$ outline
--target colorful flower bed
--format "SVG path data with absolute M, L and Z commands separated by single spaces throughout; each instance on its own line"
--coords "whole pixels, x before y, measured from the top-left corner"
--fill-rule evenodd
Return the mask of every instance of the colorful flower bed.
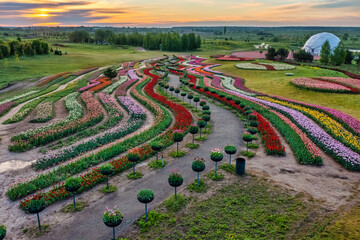
M 77 161 L 76 163 L 84 162 L 78 166 L 76 168 L 73 162 L 66 167 L 67 171 L 71 171 L 72 174 L 75 174 L 82 170 L 95 165 L 110 158 L 131 148 L 157 135 L 172 122 L 169 114 L 167 117 L 163 118 L 159 124 L 152 127 L 148 130 L 137 135 L 132 138 L 120 143 L 112 145 L 111 147 L 104 149 L 92 156 Z M 39 198 L 43 198 L 46 200 L 46 204 L 49 205 L 55 202 L 69 197 L 70 195 L 62 185 L 55 186 L 49 191 L 45 193 L 41 193 L 36 196 L 31 196 L 20 203 L 20 207 L 23 209 L 34 199 Z M 27 183 L 20 183 L 10 188 L 7 193 L 10 199 L 17 199 L 33 192 L 37 189 L 33 183 L 42 182 L 43 176 L 39 176 L 37 179 Z M 105 180 L 105 176 L 99 174 L 98 169 L 94 169 L 80 176 L 82 180 L 82 188 L 77 192 L 79 193 L 95 186 L 99 183 Z M 114 167 L 115 173 L 119 173 L 131 167 L 130 163 L 125 156 L 110 162 Z M 143 160 L 154 155 L 155 153 L 151 148 L 151 142 L 139 148 L 139 153 L 142 161 Z M 152 141 L 160 141 L 164 146 L 168 146 L 172 144 L 171 137 L 171 129 L 166 132 Z M 60 181 L 60 178 L 64 178 L 66 175 L 62 174 L 58 175 L 54 172 L 46 178 L 46 185 L 48 186 Z M 191 120 L 191 114 L 186 110 L 176 107 L 176 104 L 170 102 L 175 116 L 190 116 Z M 190 119 L 183 118 L 181 119 L 176 119 L 176 126 L 186 127 L 183 124 L 188 122 Z M 65 170 L 65 166 L 61 166 L 56 171 L 56 172 Z M 155 76 L 151 82 L 153 83 L 157 83 L 157 79 Z M 141 92 L 141 87 L 136 90 Z M 158 102 L 164 99 L 158 98 Z M 42 185 L 39 189 L 44 188 Z M 31 188 L 31 185 L 36 188 Z
M 238 68 L 248 70 L 268 70 L 272 71 L 277 70 L 277 71 L 286 70 L 291 70 L 296 68 L 297 67 L 288 64 L 270 63 L 263 63 L 254 62 L 250 63 L 241 63 L 234 65 Z
M 234 80 L 232 78 L 228 77 L 223 77 L 223 81 L 222 82 L 224 87 L 230 90 L 236 91 L 240 93 L 242 93 L 249 96 L 256 96 L 256 94 L 247 92 L 239 89 L 234 86 L 233 87 L 233 82 Z
M 270 125 L 260 114 L 255 112 L 255 114 L 259 123 L 258 127 L 257 128 L 265 145 L 266 153 L 269 155 L 285 155 L 285 147 L 283 146 L 282 145 L 280 140 L 278 136 L 274 130 Z
M 271 98 L 265 97 L 259 97 L 262 99 L 285 106 L 303 113 L 314 120 L 317 123 L 328 133 L 330 134 L 336 139 L 360 154 L 360 141 L 359 137 L 355 136 L 350 132 L 345 129 L 342 125 L 330 117 L 326 114 L 317 110 L 301 106 L 284 101 L 276 100 Z
M 121 70 L 120 70 L 117 76 L 118 77 L 122 76 L 126 76 L 126 75 L 129 70 L 130 69 L 125 68 Z
M 10 108 L 16 105 L 16 102 L 12 101 L 14 102 L 7 102 L 0 105 L 0 116 L 4 115 L 6 113 L 10 110 Z
M 38 86 L 42 86 L 60 77 L 70 73 L 71 72 L 64 72 L 66 73 L 62 73 L 55 75 L 50 76 L 46 78 L 38 84 L 36 85 Z
M 101 108 L 100 104 L 96 101 L 91 92 L 85 92 L 80 95 L 85 104 L 88 112 L 83 118 L 67 123 L 64 125 L 56 125 L 52 128 L 36 133 L 25 133 L 27 134 L 22 133 L 11 138 L 15 142 L 9 146 L 9 151 L 26 151 L 35 146 L 44 145 L 56 140 L 74 133 L 82 129 L 92 126 L 101 121 L 104 115 Z
M 5 103 L 14 101 L 19 99 L 22 98 L 26 97 L 35 93 L 40 92 L 37 90 L 33 91 L 30 91 L 23 94 L 14 96 L 6 99 L 0 102 L 0 106 L 1 105 Z
M 127 90 L 137 81 L 139 80 L 135 79 L 132 79 L 130 80 L 129 80 L 125 82 L 118 87 L 115 92 L 115 96 L 126 96 Z
M 38 105 L 35 110 L 35 114 L 33 119 L 29 122 L 37 123 L 40 123 L 45 122 L 53 118 L 54 114 L 54 106 L 52 102 L 46 102 Z
M 119 101 L 122 106 L 128 111 L 130 116 L 129 120 L 125 123 L 110 129 L 97 136 L 78 143 L 69 147 L 64 148 L 59 151 L 55 152 L 50 152 L 44 157 L 37 160 L 34 166 L 36 170 L 42 170 L 67 161 L 84 153 L 93 150 L 123 137 L 130 133 L 134 132 L 142 126 L 146 118 L 146 113 L 142 106 L 141 106 L 128 97 L 119 97 Z M 115 103 L 110 96 L 106 94 L 103 94 L 98 96 L 103 99 L 103 102 L 106 102 L 107 107 L 112 108 L 112 112 L 119 116 L 119 112 L 120 110 Z
M 88 90 L 101 84 L 101 83 L 102 82 L 98 81 L 104 77 L 100 76 L 95 79 L 91 80 L 90 79 L 90 84 L 81 88 L 76 91 L 80 92 L 83 92 Z
M 317 91 L 327 92 L 344 93 L 357 93 L 360 91 L 358 90 L 338 83 L 327 81 L 322 79 L 306 78 L 295 78 L 291 80 L 291 84 L 297 87 Z
M 105 87 L 106 87 L 112 83 L 113 82 L 108 79 L 110 78 L 104 77 L 98 80 L 101 83 L 89 89 L 89 91 L 95 91 L 95 92 L 100 90 L 104 88 Z
M 355 89 L 360 90 L 360 80 L 358 79 L 347 78 L 341 77 L 318 77 L 318 79 L 321 79 L 337 83 L 354 88 L 357 88 Z
M 222 72 L 217 71 L 210 69 L 214 67 L 220 66 L 220 64 L 214 64 L 216 65 L 212 65 L 204 67 L 203 70 L 211 73 L 216 74 L 222 75 Z
M 132 69 L 128 71 L 128 75 L 131 80 L 138 80 L 139 78 L 135 72 L 137 70 L 134 69 Z
M 115 82 L 108 87 L 103 90 L 104 93 L 108 93 L 110 94 L 116 90 L 121 84 L 125 83 L 128 79 L 126 76 L 120 76 L 120 80 L 116 82 Z
M 309 104 L 289 99 L 277 96 L 272 96 L 270 97 L 274 98 L 292 103 L 299 104 L 299 105 L 309 107 L 316 110 L 321 111 L 327 114 L 339 122 L 342 123 L 345 128 L 357 135 L 360 136 L 360 121 L 347 114 L 342 112 L 335 109 L 330 108 L 312 104 Z

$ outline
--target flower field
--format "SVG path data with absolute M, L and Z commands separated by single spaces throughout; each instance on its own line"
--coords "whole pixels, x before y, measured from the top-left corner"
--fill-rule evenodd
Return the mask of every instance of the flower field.
M 359 89 L 350 86 L 350 85 L 342 83 L 340 80 L 336 81 L 337 80 L 329 80 L 326 78 L 295 78 L 291 80 L 291 84 L 297 87 L 316 91 L 332 92 L 341 93 L 360 93 Z M 348 81 L 351 82 L 353 81 Z
M 6 196 L 12 201 L 20 201 L 19 206 L 25 212 L 40 199 L 51 212 L 51 206 L 74 196 L 65 183 L 71 177 L 79 180 L 81 185 L 76 194 L 86 196 L 85 191 L 98 194 L 97 186 L 106 182 L 115 180 L 116 184 L 121 185 L 115 175 L 126 174 L 128 169 L 143 161 L 154 160 L 154 156 L 163 155 L 170 164 L 184 159 L 173 157 L 173 149 L 177 149 L 176 153 L 194 151 L 194 153 L 213 143 L 212 135 L 227 116 L 233 113 L 241 128 L 239 141 L 243 144 L 236 144 L 234 158 L 243 157 L 250 161 L 251 168 L 261 165 L 273 167 L 281 162 L 294 162 L 297 171 L 303 171 L 311 165 L 329 169 L 329 161 L 337 161 L 340 168 L 352 171 L 360 171 L 360 121 L 353 117 L 338 110 L 322 106 L 300 102 L 278 96 L 269 96 L 246 87 L 246 77 L 231 75 L 212 69 L 221 65 L 217 63 L 204 63 L 205 58 L 191 56 L 187 57 L 166 56 L 160 59 L 152 59 L 124 63 L 116 70 L 118 78 L 109 79 L 102 74 L 101 69 L 92 68 L 73 73 L 59 74 L 45 78 L 39 89 L 3 99 L 0 104 L 0 114 L 8 124 L 2 126 L 16 128 L 20 126 L 21 130 L 13 132 L 13 137 L 5 143 L 9 150 L 18 156 L 30 155 L 31 167 L 26 168 L 25 176 L 11 184 L 6 190 Z M 328 88 L 325 90 L 355 93 L 360 89 L 359 79 L 320 76 L 316 78 L 295 78 L 307 88 Z M 288 70 L 288 64 L 247 62 L 238 64 L 244 69 L 263 70 Z M 145 163 L 136 167 L 145 176 L 157 170 L 147 167 Z M 189 148 L 189 133 L 194 134 L 190 137 L 202 148 Z M 58 80 L 68 74 L 72 76 L 87 76 L 73 81 L 67 79 Z M 222 118 L 213 118 L 219 114 L 220 110 L 227 112 Z M 26 121 L 34 123 L 35 128 L 25 127 Z M 60 107 L 64 108 L 60 119 L 57 111 Z M 9 110 L 19 104 L 23 104 L 14 110 L 10 115 Z M 103 167 L 109 167 L 111 173 L 104 173 Z M 138 154 L 140 158 L 136 159 L 129 152 Z M 222 159 L 222 147 L 217 152 Z M 154 146 L 162 147 L 159 152 Z M 225 135 L 221 141 L 228 141 Z M 46 122 L 55 117 L 56 121 Z M 271 163 L 264 162 L 271 158 Z M 60 100 L 64 106 L 59 107 Z

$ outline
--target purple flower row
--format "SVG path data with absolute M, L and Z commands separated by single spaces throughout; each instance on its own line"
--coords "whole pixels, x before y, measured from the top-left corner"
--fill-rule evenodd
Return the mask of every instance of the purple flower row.
M 302 128 L 314 139 L 322 145 L 325 146 L 326 150 L 330 151 L 334 155 L 352 166 L 357 165 L 355 166 L 360 166 L 360 155 L 352 151 L 352 150 L 333 138 L 328 134 L 320 127 L 305 115 L 297 111 L 290 108 L 285 107 L 281 105 L 264 100 L 253 97 L 250 97 L 240 93 L 234 91 L 228 90 L 232 93 L 247 99 L 249 99 L 263 104 L 286 113 L 290 115 L 298 125 Z
M 126 96 L 119 96 L 118 98 L 122 106 L 128 111 L 130 115 L 146 115 L 145 109 L 140 105 L 130 98 Z
M 139 78 L 136 73 L 135 71 L 137 70 L 134 69 L 132 69 L 128 71 L 128 75 L 131 80 L 138 80 Z
M 125 68 L 121 70 L 120 70 L 117 76 L 117 77 L 121 76 L 125 76 L 129 70 L 130 69 Z
M 221 66 L 221 64 L 213 64 L 215 65 L 210 65 L 203 68 L 203 70 L 211 73 L 222 75 L 222 72 L 213 70 L 211 68 L 219 66 Z
M 135 82 L 138 80 L 136 79 L 132 79 L 130 80 L 129 80 L 122 84 L 116 89 L 115 94 L 117 96 L 125 96 L 128 88 Z
M 201 62 L 207 59 L 203 58 L 200 58 L 193 56 L 191 58 L 193 61 L 190 62 L 191 65 L 196 65 L 205 66 L 209 64 L 203 63 Z
M 316 108 L 325 112 L 326 113 L 331 115 L 347 124 L 348 126 L 352 128 L 355 132 L 360 133 L 360 121 L 359 121 L 351 116 L 338 110 L 313 104 L 304 103 L 302 102 L 289 99 L 283 97 L 275 96 L 269 96 L 271 97 L 290 102 L 302 105 L 307 106 L 314 108 Z
M 109 113 L 110 114 L 110 118 L 119 117 L 120 117 L 121 113 L 121 109 L 120 108 L 116 103 L 114 99 L 108 94 L 100 92 L 99 95 L 99 97 L 101 101 L 105 106 L 106 109 Z
M 1 115 L 9 109 L 14 105 L 17 103 L 15 102 L 7 102 L 0 105 L 0 115 Z

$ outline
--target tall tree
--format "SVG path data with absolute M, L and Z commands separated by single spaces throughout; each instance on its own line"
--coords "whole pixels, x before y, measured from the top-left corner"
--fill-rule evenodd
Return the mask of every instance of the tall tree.
M 328 64 L 329 62 L 331 53 L 330 44 L 328 40 L 326 40 L 324 44 L 322 46 L 320 53 L 320 62 L 324 64 Z
M 344 63 L 346 55 L 345 47 L 342 41 L 340 41 L 336 48 L 334 50 L 330 57 L 330 62 L 333 64 L 338 66 Z

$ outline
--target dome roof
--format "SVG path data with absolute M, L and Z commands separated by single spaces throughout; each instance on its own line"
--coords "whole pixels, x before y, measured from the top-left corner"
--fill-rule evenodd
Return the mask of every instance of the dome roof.
M 303 48 L 305 51 L 310 53 L 313 55 L 320 55 L 322 45 L 328 40 L 330 44 L 331 53 L 333 51 L 335 47 L 339 44 L 340 40 L 338 37 L 331 33 L 323 32 L 324 33 L 319 33 L 312 36 L 308 39 Z

